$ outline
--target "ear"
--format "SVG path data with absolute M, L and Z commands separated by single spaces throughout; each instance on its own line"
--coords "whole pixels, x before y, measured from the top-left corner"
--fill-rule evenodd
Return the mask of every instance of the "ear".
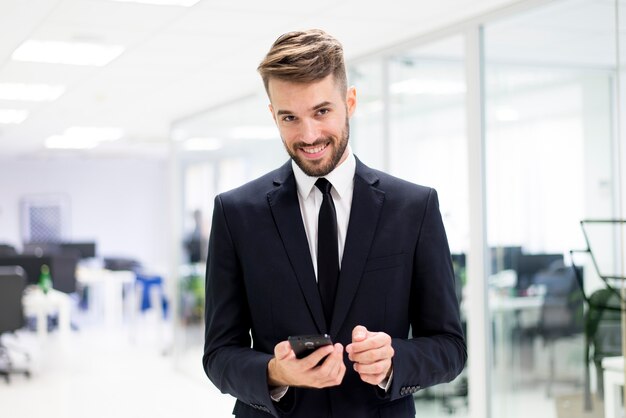
M 272 104 L 270 103 L 268 106 L 270 112 L 275 123 L 275 124 L 277 123 L 275 114 L 274 113 Z
M 348 117 L 351 117 L 354 112 L 356 108 L 357 101 L 357 97 L 356 88 L 352 86 L 348 88 L 346 95 L 346 102 Z

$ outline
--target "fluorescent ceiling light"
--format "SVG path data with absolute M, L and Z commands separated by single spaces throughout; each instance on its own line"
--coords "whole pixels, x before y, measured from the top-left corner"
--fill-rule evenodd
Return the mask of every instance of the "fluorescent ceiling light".
M 65 86 L 59 85 L 35 84 L 7 83 L 0 83 L 0 100 L 31 101 L 53 101 L 59 98 L 65 91 Z
M 198 0 L 112 0 L 110 1 L 123 2 L 127 2 L 145 4 L 154 5 L 158 5 L 177 6 L 190 7 L 194 5 L 200 1 Z
M 29 113 L 27 110 L 15 109 L 0 109 L 0 124 L 19 124 L 23 122 L 27 118 Z
M 46 148 L 55 149 L 90 149 L 96 147 L 98 143 L 97 141 L 91 141 L 76 137 L 70 137 L 62 135 L 54 135 L 49 137 L 45 140 L 45 144 Z
M 120 55 L 124 51 L 124 47 L 120 45 L 107 45 L 91 43 L 51 41 L 29 40 L 21 44 L 13 53 L 11 58 L 16 61 L 20 61 L 91 66 L 105 66 Z
M 234 128 L 230 131 L 230 136 L 235 139 L 240 139 L 244 140 L 249 139 L 255 140 L 264 139 L 275 139 L 280 138 L 276 126 L 241 126 Z
M 420 79 L 408 79 L 391 85 L 390 90 L 392 94 L 404 94 L 417 95 L 421 94 L 436 95 L 452 95 L 465 93 L 467 86 L 462 82 Z
M 87 138 L 90 140 L 98 142 L 119 140 L 124 134 L 124 129 L 113 127 L 71 127 L 65 130 L 64 136 L 80 138 Z
M 213 151 L 222 148 L 222 141 L 216 138 L 211 138 L 196 137 L 185 140 L 184 145 L 184 149 L 188 151 Z
M 45 144 L 46 148 L 61 149 L 90 149 L 95 147 L 102 142 L 118 140 L 124 135 L 124 131 L 120 128 L 108 127 L 71 127 L 66 129 L 63 135 L 54 135 L 46 139 Z

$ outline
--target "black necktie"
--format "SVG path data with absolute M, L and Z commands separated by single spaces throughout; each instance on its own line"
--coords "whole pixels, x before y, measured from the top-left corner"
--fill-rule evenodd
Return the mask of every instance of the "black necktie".
M 319 178 L 315 184 L 323 195 L 323 200 L 320 208 L 318 220 L 317 269 L 318 275 L 318 285 L 326 319 L 329 326 L 331 321 L 339 273 L 338 239 L 336 213 L 334 203 L 330 192 L 332 185 L 324 178 Z

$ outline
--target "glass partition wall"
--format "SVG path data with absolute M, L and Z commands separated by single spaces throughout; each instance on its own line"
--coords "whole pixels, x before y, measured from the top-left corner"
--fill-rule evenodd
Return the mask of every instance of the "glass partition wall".
M 616 110 L 615 11 L 610 2 L 579 0 L 555 2 L 487 24 L 484 31 L 486 189 L 487 193 L 487 243 L 494 257 L 489 278 L 489 310 L 494 324 L 493 341 L 492 409 L 494 416 L 520 417 L 529 415 L 529 406 L 545 417 L 569 416 L 584 410 L 602 417 L 602 375 L 593 371 L 601 349 L 590 334 L 585 298 L 604 287 L 586 254 L 576 254 L 572 261 L 569 251 L 586 248 L 580 223 L 584 219 L 618 219 L 619 185 L 615 155 L 617 140 L 615 128 Z M 618 247 L 617 235 L 607 230 L 594 252 L 611 255 Z M 580 267 L 577 276 L 571 262 Z
M 364 163 L 402 178 L 436 188 L 452 254 L 468 341 L 485 341 L 483 352 L 469 351 L 469 362 L 486 366 L 464 371 L 454 382 L 415 393 L 414 398 L 419 417 L 457 416 L 477 418 L 531 416 L 550 418 L 577 416 L 603 416 L 601 365 L 595 361 L 593 345 L 583 332 L 589 310 L 585 298 L 604 286 L 591 261 L 579 221 L 586 219 L 624 219 L 621 164 L 626 147 L 620 145 L 624 112 L 618 110 L 626 94 L 617 63 L 617 2 L 610 0 L 526 1 L 389 50 L 348 62 L 350 84 L 356 85 L 359 103 L 351 125 L 350 142 L 355 153 Z M 182 261 L 176 341 L 177 363 L 182 370 L 199 376 L 203 334 L 202 312 L 204 256 L 192 261 L 187 242 L 197 228 L 208 237 L 214 195 L 242 184 L 282 164 L 287 158 L 267 108 L 267 99 L 259 81 L 259 90 L 250 96 L 176 122 L 172 129 L 172 144 L 179 172 Z M 623 264 L 619 232 L 595 231 L 596 251 L 616 268 Z M 472 210 L 483 207 L 484 228 L 469 221 Z M 476 253 L 485 254 L 483 266 L 468 266 Z M 478 108 L 468 112 L 468 103 L 479 103 Z M 469 75 L 473 62 L 480 71 Z M 469 33 L 479 42 L 467 42 Z

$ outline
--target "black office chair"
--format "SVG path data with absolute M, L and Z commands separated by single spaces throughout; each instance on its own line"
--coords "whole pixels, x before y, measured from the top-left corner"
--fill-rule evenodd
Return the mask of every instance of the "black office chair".
M 7 244 L 0 244 L 0 256 L 11 255 L 15 255 L 18 253 L 17 252 L 14 246 Z
M 610 286 L 596 290 L 588 297 L 584 291 L 584 286 L 580 267 L 575 270 L 577 280 L 587 307 L 584 316 L 584 333 L 585 341 L 584 368 L 585 372 L 584 379 L 584 410 L 589 411 L 593 409 L 590 385 L 590 362 L 593 361 L 596 369 L 597 393 L 599 397 L 603 398 L 603 376 L 602 361 L 605 357 L 622 356 L 621 338 L 621 297 L 618 291 Z M 577 252 L 589 254 L 588 250 L 571 250 L 570 254 Z
M 20 266 L 14 266 L 10 267 L 0 267 L 0 335 L 21 329 L 25 324 L 23 312 L 22 296 L 26 283 L 23 270 Z M 10 374 L 23 374 L 29 377 L 31 372 L 27 369 L 15 368 L 13 359 L 9 353 L 9 349 L 0 341 L 0 376 L 4 377 L 7 383 L 10 381 Z M 22 352 L 27 361 L 29 359 L 28 353 Z
M 604 392 L 602 360 L 606 357 L 622 356 L 621 337 L 621 301 L 619 295 L 612 290 L 607 288 L 594 291 L 588 299 L 588 308 L 585 323 L 585 356 L 586 362 L 585 371 L 587 384 L 589 381 L 589 362 L 593 360 L 596 370 L 597 391 L 598 396 L 602 397 Z
M 555 344 L 557 340 L 583 334 L 583 324 L 584 296 L 577 280 L 577 274 L 583 275 L 578 267 L 569 267 L 559 263 L 551 265 L 548 269 L 536 274 L 533 280 L 535 285 L 545 286 L 545 294 L 538 325 L 535 333 L 542 338 L 545 347 L 549 347 L 549 376 L 547 388 L 547 395 L 551 397 L 553 384 L 556 376 L 555 361 Z

